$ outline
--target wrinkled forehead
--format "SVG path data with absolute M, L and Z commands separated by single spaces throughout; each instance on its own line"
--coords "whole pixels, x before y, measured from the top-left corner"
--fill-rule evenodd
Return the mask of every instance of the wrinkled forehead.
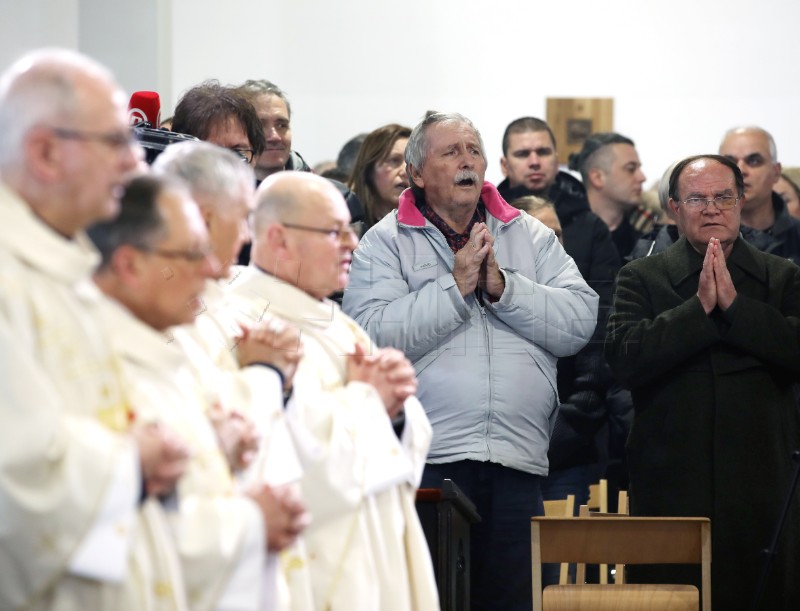
M 713 160 L 702 159 L 689 164 L 682 172 L 678 181 L 678 189 L 680 197 L 688 197 L 693 194 L 700 195 L 708 195 L 726 192 L 736 193 L 736 183 L 733 171 L 729 168 Z
M 478 147 L 485 158 L 485 156 L 481 140 L 476 130 L 467 123 L 460 121 L 452 120 L 435 124 L 428 128 L 427 134 L 427 149 L 426 153 L 447 148 L 463 143 Z

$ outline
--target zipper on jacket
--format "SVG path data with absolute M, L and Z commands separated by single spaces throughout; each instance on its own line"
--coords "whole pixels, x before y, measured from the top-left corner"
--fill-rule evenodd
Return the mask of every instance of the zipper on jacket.
M 483 305 L 478 302 L 478 306 L 480 310 L 483 325 L 488 364 L 488 384 L 489 388 L 486 415 L 485 442 L 488 460 L 491 460 L 491 448 L 489 443 L 490 433 L 492 422 L 492 404 L 493 386 L 492 381 L 491 338 L 486 311 Z M 477 295 L 475 297 L 477 302 Z

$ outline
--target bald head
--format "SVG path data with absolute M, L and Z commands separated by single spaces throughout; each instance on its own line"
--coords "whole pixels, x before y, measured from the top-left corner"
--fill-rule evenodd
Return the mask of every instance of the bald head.
M 76 120 L 88 107 L 91 85 L 103 84 L 113 91 L 113 95 L 124 100 L 124 95 L 117 86 L 110 72 L 92 59 L 73 51 L 62 49 L 44 49 L 25 55 L 10 66 L 0 79 L 0 135 L 0 170 L 21 162 L 22 143 L 26 134 L 36 125 L 64 125 Z
M 258 189 L 254 226 L 252 260 L 259 268 L 300 289 L 316 299 L 323 299 L 346 287 L 352 253 L 357 244 L 357 238 L 349 226 L 351 218 L 346 202 L 339 191 L 328 180 L 306 172 L 280 172 L 267 178 Z
M 773 137 L 768 131 L 760 127 L 754 126 L 741 126 L 730 129 L 726 132 L 721 143 L 720 148 L 724 148 L 727 140 L 742 136 L 752 136 L 763 140 L 770 157 L 770 161 L 777 162 L 778 158 L 777 153 L 777 148 Z
M 746 225 L 761 230 L 767 230 L 773 225 L 775 218 L 772 200 L 774 187 L 780 177 L 781 165 L 778 161 L 775 141 L 767 131 L 759 127 L 747 126 L 732 129 L 727 132 L 720 146 L 719 153 L 737 165 L 743 176 L 746 198 L 743 203 L 742 211 L 742 222 Z
M 280 172 L 269 177 L 262 182 L 256 193 L 256 208 L 254 216 L 254 231 L 257 236 L 262 228 L 271 223 L 291 222 L 297 223 L 308 216 L 313 221 L 314 211 L 322 201 L 329 200 L 340 202 L 346 207 L 346 203 L 338 190 L 329 180 L 307 172 Z

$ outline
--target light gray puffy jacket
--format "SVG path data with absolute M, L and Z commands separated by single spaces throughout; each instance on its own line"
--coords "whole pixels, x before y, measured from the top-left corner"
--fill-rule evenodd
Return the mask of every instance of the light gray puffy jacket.
M 419 396 L 435 431 L 428 462 L 442 463 L 468 459 L 494 462 L 541 476 L 548 472 L 547 453 L 550 434 L 557 412 L 556 359 L 577 353 L 589 340 L 596 325 L 598 296 L 585 282 L 551 230 L 525 213 L 509 206 L 490 183 L 484 183 L 481 197 L 487 211 L 487 226 L 495 239 L 494 252 L 505 279 L 505 289 L 498 302 L 481 305 L 474 293 L 462 298 L 452 273 L 455 258 L 442 233 L 417 210 L 411 190 L 403 192 L 398 210 L 384 218 L 364 235 L 356 251 L 343 304 L 344 310 L 358 321 L 379 345 L 399 348 L 415 365 L 419 382 Z

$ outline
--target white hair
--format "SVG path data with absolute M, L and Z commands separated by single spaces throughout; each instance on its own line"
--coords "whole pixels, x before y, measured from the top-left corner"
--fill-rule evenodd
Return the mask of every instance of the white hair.
M 71 119 L 79 111 L 76 81 L 79 75 L 87 75 L 114 83 L 112 74 L 99 63 L 86 56 L 71 50 L 55 48 L 46 48 L 26 54 L 11 65 L 0 78 L 0 165 L 0 169 L 19 163 L 25 137 L 30 130 L 38 125 L 52 123 Z
M 486 161 L 485 147 L 480 133 L 473 123 L 466 116 L 456 113 L 430 112 L 413 130 L 406 145 L 405 158 L 409 180 L 413 183 L 410 167 L 413 166 L 419 173 L 423 168 L 429 151 L 428 130 L 431 126 L 442 123 L 449 124 L 463 125 L 472 131 L 478 141 L 481 155 Z
M 181 142 L 168 146 L 156 159 L 152 166 L 153 173 L 177 177 L 186 183 L 195 198 L 205 196 L 213 201 L 214 205 L 223 207 L 243 193 L 251 193 L 255 187 L 255 176 L 251 167 L 236 153 L 208 142 Z

